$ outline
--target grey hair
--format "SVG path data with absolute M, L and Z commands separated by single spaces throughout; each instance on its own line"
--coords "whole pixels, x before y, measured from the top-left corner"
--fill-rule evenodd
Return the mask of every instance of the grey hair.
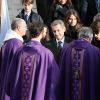
M 100 12 L 96 14 L 93 18 L 93 22 L 99 20 L 100 20 Z
M 57 25 L 59 25 L 57 24 L 61 25 L 61 26 L 65 31 L 66 29 L 64 22 L 61 20 L 54 20 L 51 24 L 51 28 L 52 28 Z
M 25 22 L 23 19 L 19 18 L 15 18 L 15 20 L 14 18 L 11 24 L 11 29 L 14 30 L 17 28 L 20 23 Z
M 82 27 L 79 31 L 78 38 L 83 38 L 92 40 L 93 36 L 93 32 L 91 28 L 89 27 Z

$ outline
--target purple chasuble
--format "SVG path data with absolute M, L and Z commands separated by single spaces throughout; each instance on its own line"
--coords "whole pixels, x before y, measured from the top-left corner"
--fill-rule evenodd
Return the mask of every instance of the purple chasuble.
M 6 88 L 6 100 L 8 100 L 9 97 L 10 99 L 11 100 L 56 100 L 55 91 L 55 89 L 57 82 L 59 74 L 59 68 L 54 58 L 52 53 L 40 43 L 36 41 L 32 41 L 26 44 L 21 48 L 17 51 L 15 55 L 11 65 L 10 68 L 8 77 L 7 81 L 8 80 Z M 12 76 L 10 76 L 10 74 L 12 71 Z M 14 65 L 14 69 L 13 67 Z
M 90 43 L 83 39 L 79 39 L 74 41 L 69 44 L 66 44 L 63 49 L 61 53 L 61 56 L 59 62 L 60 67 L 61 71 L 59 82 L 58 89 L 58 99 L 56 100 L 100 100 L 100 49 L 90 44 Z
M 81 100 L 81 79 L 80 79 L 82 71 L 83 59 L 84 53 L 84 49 L 77 48 L 73 48 L 72 51 L 72 100 Z
M 5 89 L 5 85 L 7 80 L 5 79 L 7 79 L 9 67 L 12 59 L 14 55 L 18 48 L 22 46 L 22 41 L 18 39 L 14 38 L 13 38 L 11 39 L 10 39 L 4 42 L 4 44 L 1 48 L 0 55 L 0 100 L 5 100 L 3 99 L 4 97 Z

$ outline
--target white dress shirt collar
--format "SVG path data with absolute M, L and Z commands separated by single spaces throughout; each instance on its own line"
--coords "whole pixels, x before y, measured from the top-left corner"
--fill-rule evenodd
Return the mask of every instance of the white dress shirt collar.
M 56 38 L 56 41 L 58 46 L 58 42 L 61 41 L 62 42 L 61 45 L 63 48 L 65 38 L 64 36 L 61 40 L 57 40 Z

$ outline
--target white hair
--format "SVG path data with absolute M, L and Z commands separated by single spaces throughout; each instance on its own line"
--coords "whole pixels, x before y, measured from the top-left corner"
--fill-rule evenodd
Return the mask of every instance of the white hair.
M 89 27 L 82 27 L 79 31 L 78 38 L 83 38 L 92 40 L 93 36 L 93 32 L 91 28 Z

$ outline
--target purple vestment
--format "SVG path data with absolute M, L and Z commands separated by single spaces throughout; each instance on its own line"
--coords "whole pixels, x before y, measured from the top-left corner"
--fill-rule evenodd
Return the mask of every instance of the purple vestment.
M 40 43 L 36 41 L 32 41 L 26 44 L 21 48 L 17 51 L 13 59 L 11 64 L 7 81 L 6 92 L 6 99 L 4 100 L 9 100 L 10 97 L 10 100 L 56 100 L 55 93 L 56 82 L 57 82 L 59 74 L 59 68 L 56 63 L 54 59 L 53 54 Z M 11 72 L 12 74 L 12 75 L 10 74 Z
M 13 57 L 13 56 L 19 47 L 22 46 L 22 41 L 21 40 L 16 38 L 11 38 L 13 39 L 10 39 L 4 42 L 4 44 L 1 49 L 0 52 L 0 100 L 4 100 L 3 99 L 5 88 L 6 78 L 8 74 L 8 72 L 9 66 Z
M 92 45 L 90 43 L 83 39 L 78 39 L 80 40 L 76 40 L 65 46 L 63 50 L 62 49 L 61 57 L 59 63 L 61 70 L 61 72 L 58 91 L 58 99 L 56 100 L 100 100 L 100 50 Z

